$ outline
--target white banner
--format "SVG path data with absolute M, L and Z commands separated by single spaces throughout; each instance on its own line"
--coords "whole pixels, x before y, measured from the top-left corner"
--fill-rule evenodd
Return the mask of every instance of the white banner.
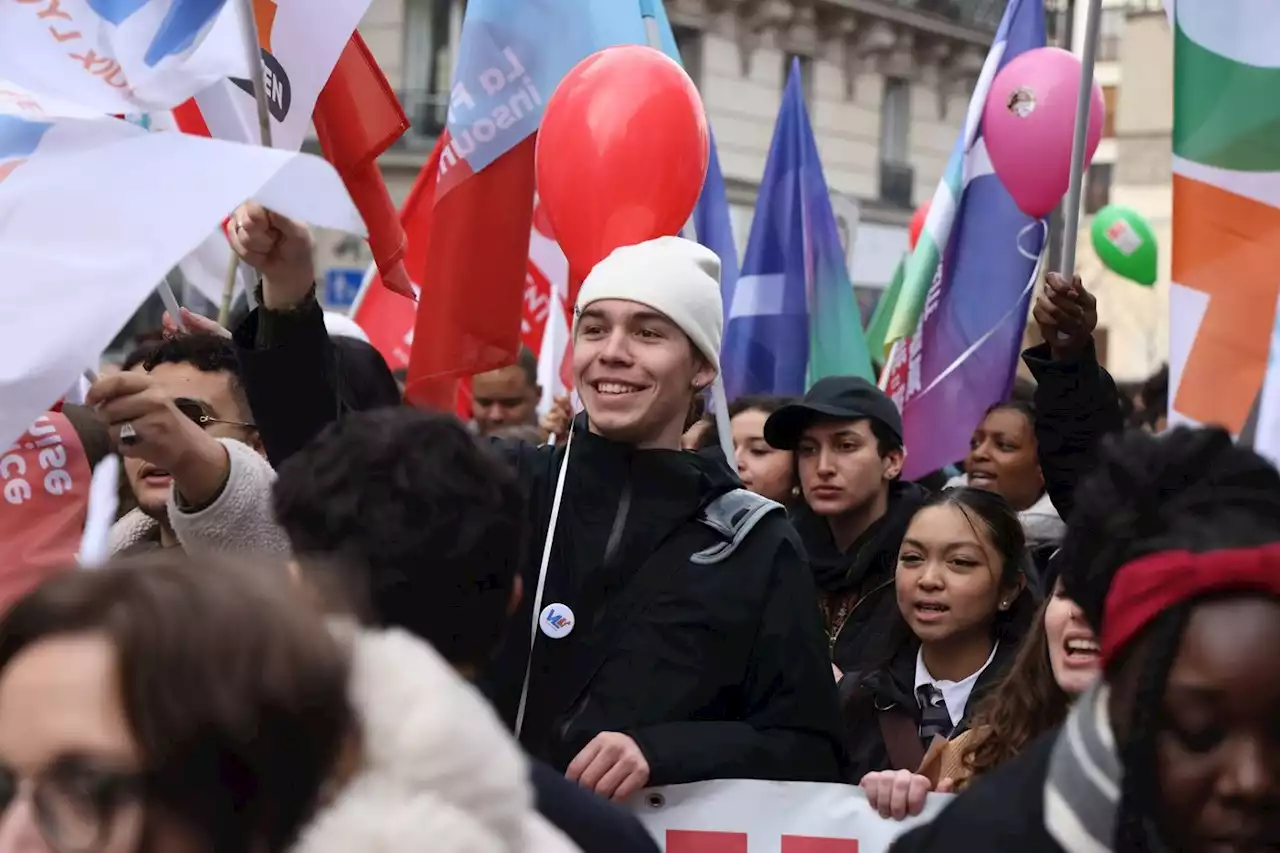
M 666 853 L 885 853 L 894 839 L 911 828 L 933 818 L 953 799 L 948 795 L 929 795 L 923 815 L 902 821 L 881 818 L 870 806 L 860 788 L 850 785 L 815 783 L 724 780 L 648 789 L 627 803 Z
M 0 76 L 29 90 L 60 98 L 102 113 L 123 114 L 171 108 L 227 76 L 243 76 L 248 69 L 235 2 L 210 3 L 187 0 L 10 0 L 0 4 Z

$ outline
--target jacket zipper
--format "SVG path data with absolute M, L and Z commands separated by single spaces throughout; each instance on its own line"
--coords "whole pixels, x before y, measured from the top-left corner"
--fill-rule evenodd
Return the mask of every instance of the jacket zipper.
M 836 630 L 830 641 L 829 653 L 834 660 L 834 650 L 838 642 L 838 640 L 845 627 L 852 618 L 857 609 L 869 598 L 884 588 L 894 583 L 894 578 L 890 579 L 875 587 L 859 597 L 858 601 L 853 605 L 846 614 L 844 619 Z

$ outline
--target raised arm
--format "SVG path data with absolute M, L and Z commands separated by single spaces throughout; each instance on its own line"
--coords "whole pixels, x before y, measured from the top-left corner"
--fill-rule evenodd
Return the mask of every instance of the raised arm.
M 1078 276 L 1070 283 L 1056 273 L 1049 273 L 1044 291 L 1039 296 L 1033 313 L 1046 343 L 1025 350 L 1023 359 L 1037 381 L 1035 397 L 1038 454 L 1048 493 L 1061 518 L 1067 519 L 1073 509 L 1076 484 L 1093 466 L 1099 444 L 1105 434 L 1123 429 L 1123 418 L 1114 381 L 1099 363 L 1092 335 L 1097 325 L 1096 299 L 1084 288 Z
M 275 468 L 310 440 L 326 425 L 337 418 L 343 409 L 339 391 L 335 349 L 326 331 L 322 311 L 315 297 L 315 276 L 310 235 L 305 226 L 251 203 L 240 207 L 233 216 L 229 239 L 237 254 L 263 277 L 257 292 L 259 305 L 233 332 L 248 398 L 270 461 Z

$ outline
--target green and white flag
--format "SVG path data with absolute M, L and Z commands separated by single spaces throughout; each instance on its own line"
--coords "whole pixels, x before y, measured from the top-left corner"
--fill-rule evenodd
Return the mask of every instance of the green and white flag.
M 1263 384 L 1280 286 L 1280 4 L 1270 0 L 1232 0 L 1225 9 L 1221 0 L 1179 0 L 1174 8 L 1174 220 L 1170 317 L 1171 423 L 1220 424 L 1238 435 Z

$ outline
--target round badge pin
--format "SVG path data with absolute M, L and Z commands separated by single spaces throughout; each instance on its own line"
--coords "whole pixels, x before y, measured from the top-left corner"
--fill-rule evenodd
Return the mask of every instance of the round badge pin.
M 574 628 L 575 618 L 572 609 L 563 603 L 552 603 L 542 610 L 539 620 L 539 627 L 546 636 L 553 639 L 559 639 L 568 636 Z

